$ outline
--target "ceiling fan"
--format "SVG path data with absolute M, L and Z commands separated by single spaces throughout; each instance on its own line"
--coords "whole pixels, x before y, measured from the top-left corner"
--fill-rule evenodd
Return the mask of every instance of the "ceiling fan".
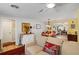
M 39 13 L 45 12 L 49 9 L 51 8 L 55 8 L 56 4 L 52 3 L 48 3 L 47 5 L 46 3 L 46 8 L 40 9 Z
M 39 13 L 43 13 L 48 11 L 50 9 L 55 9 L 55 11 L 61 11 L 59 10 L 60 6 L 62 6 L 65 4 L 61 3 L 63 4 L 59 3 L 48 3 L 46 4 L 44 3 L 46 7 L 47 8 L 43 8 L 39 10 Z

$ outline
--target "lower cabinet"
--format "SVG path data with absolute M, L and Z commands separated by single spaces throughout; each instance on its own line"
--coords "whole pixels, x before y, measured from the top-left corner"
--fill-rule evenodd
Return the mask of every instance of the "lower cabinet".
M 77 35 L 68 34 L 67 37 L 68 37 L 68 41 L 76 41 L 77 43 Z
M 25 45 L 26 44 L 30 42 L 34 42 L 35 41 L 34 34 L 25 34 L 27 35 L 22 35 L 21 44 Z

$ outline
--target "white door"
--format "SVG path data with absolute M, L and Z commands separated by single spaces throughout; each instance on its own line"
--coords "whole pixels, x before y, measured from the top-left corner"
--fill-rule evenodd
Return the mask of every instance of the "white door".
M 15 31 L 14 30 L 15 28 L 13 23 L 15 22 L 11 20 L 6 20 L 2 21 L 2 29 L 3 35 L 2 39 L 3 37 L 2 42 L 10 42 L 14 41 L 14 33 Z

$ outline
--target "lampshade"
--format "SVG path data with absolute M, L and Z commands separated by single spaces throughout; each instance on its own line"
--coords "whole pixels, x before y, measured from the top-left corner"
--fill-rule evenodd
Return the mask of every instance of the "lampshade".
M 47 25 L 45 26 L 50 28 L 52 26 L 49 25 Z

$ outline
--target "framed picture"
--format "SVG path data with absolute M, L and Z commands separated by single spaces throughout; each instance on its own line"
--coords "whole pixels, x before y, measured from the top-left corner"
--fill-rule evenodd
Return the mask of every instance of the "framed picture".
M 71 28 L 71 29 L 75 29 L 76 25 L 75 27 L 75 21 L 72 21 Z
M 75 24 L 71 24 L 71 28 L 74 29 L 75 29 Z
M 36 24 L 36 29 L 41 29 L 41 25 L 40 24 Z
M 29 32 L 30 28 L 30 23 L 22 23 L 22 32 L 25 33 Z

